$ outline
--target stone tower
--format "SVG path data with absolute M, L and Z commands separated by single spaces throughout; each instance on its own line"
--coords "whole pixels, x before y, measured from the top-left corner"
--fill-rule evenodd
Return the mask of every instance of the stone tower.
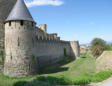
M 17 0 L 17 1 L 12 10 L 7 18 L 5 22 L 5 46 L 6 56 L 4 66 L 4 74 L 10 76 L 20 76 L 24 75 L 22 76 L 32 75 L 37 73 L 38 67 L 34 65 L 38 64 L 37 63 L 35 59 L 35 56 L 33 54 L 34 43 L 35 37 L 35 33 L 36 23 L 34 21 L 23 0 Z
M 72 57 L 79 58 L 80 56 L 80 46 L 78 41 L 70 41 L 71 49 L 72 49 L 71 54 Z
M 6 19 L 14 4 L 15 4 L 16 0 L 0 0 L 0 54 L 3 54 L 4 51 L 4 23 L 3 23 L 4 21 Z M 3 67 L 1 65 L 3 65 L 2 63 L 3 63 L 3 58 L 2 55 L 0 56 L 0 70 L 3 69 L 1 67 Z M 1 71 L 0 72 L 1 72 Z
M 47 33 L 47 28 L 46 30 L 47 25 L 45 24 L 40 24 L 39 27 L 43 32 Z

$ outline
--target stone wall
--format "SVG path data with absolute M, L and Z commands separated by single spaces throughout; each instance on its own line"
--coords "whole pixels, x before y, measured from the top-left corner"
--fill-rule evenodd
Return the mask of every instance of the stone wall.
M 54 64 L 55 63 L 63 59 L 64 57 L 64 49 L 66 49 L 66 54 L 69 56 L 71 56 L 75 59 L 80 57 L 80 49 L 78 41 L 71 41 L 73 42 L 65 41 L 50 40 L 35 40 L 37 41 L 35 46 L 34 53 L 35 58 L 37 58 L 38 62 L 39 68 L 44 67 L 48 65 Z
M 37 38 L 37 34 L 36 31 L 37 31 L 35 23 L 27 21 L 24 21 L 22 26 L 21 24 L 21 21 L 14 21 L 10 22 L 7 22 L 5 25 L 5 45 L 6 57 L 4 67 L 4 74 L 10 76 L 25 76 L 30 75 L 37 74 L 40 68 L 53 64 L 54 64 L 59 61 L 63 59 L 64 55 L 64 49 L 66 49 L 66 52 L 68 56 L 73 56 L 74 58 L 80 56 L 77 54 L 81 54 L 79 52 L 79 46 L 78 42 L 72 42 L 59 40 L 51 39 L 45 39 Z M 38 35 L 40 35 L 44 37 L 43 35 L 39 33 Z
M 47 66 L 55 63 L 63 59 L 64 55 L 64 50 L 66 47 L 66 51 L 67 55 L 69 55 L 70 57 L 71 51 L 71 47 L 68 45 L 71 43 L 67 42 L 54 40 L 37 40 L 35 47 L 34 54 L 36 57 L 38 61 L 39 68 Z

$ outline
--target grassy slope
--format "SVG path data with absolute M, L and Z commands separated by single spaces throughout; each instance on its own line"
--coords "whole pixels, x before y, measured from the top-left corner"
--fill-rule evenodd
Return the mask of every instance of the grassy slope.
M 37 86 L 38 83 L 38 86 L 51 86 L 53 84 L 62 84 L 62 85 L 66 84 L 70 85 L 71 84 L 75 85 L 78 84 L 87 84 L 91 82 L 99 82 L 104 80 L 108 78 L 112 75 L 112 71 L 103 71 L 96 73 L 96 72 L 95 68 L 96 70 L 95 59 L 92 57 L 87 55 L 85 56 L 86 55 L 82 56 L 83 58 L 78 59 L 74 61 L 68 63 L 68 59 L 64 60 L 53 66 L 48 68 L 44 69 L 42 74 L 34 76 L 24 77 L 18 77 L 20 78 L 14 77 L 8 77 L 1 74 L 0 75 L 0 86 Z M 83 57 L 88 57 L 86 58 Z
M 36 78 L 40 76 L 44 76 L 48 77 L 46 76 L 55 77 L 66 76 L 72 80 L 73 79 L 75 78 L 73 77 L 77 78 L 83 76 L 89 76 L 93 75 L 93 74 L 95 71 L 95 62 L 94 58 L 90 57 L 86 58 L 84 58 L 78 59 L 74 61 L 73 61 L 70 63 L 64 65 L 60 67 L 60 66 L 53 67 L 53 69 L 48 69 L 50 70 L 46 69 L 45 72 L 46 70 L 48 74 L 43 74 L 35 76 L 26 77 L 22 78 L 10 78 L 6 76 L 0 75 L 0 86 L 15 86 L 17 85 L 13 85 L 17 82 L 24 81 L 32 81 L 36 79 L 38 79 Z M 58 69 L 60 70 L 57 70 Z
M 95 59 L 91 57 L 87 57 L 89 58 L 84 58 L 78 59 L 72 62 L 62 66 L 60 67 L 64 69 L 64 68 L 68 69 L 63 71 L 58 72 L 51 74 L 53 73 L 49 74 L 46 75 L 55 76 L 65 75 L 71 78 L 78 77 L 86 74 L 91 75 L 94 73 L 96 68 L 95 67 Z M 45 70 L 48 71 L 52 71 L 52 68 L 51 70 Z M 58 69 L 56 68 L 53 69 L 55 71 L 54 69 Z

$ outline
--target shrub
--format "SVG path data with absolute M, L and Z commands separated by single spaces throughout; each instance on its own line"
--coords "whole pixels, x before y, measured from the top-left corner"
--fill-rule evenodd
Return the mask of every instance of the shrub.
M 98 45 L 94 47 L 92 51 L 93 56 L 97 57 L 101 55 L 104 50 L 104 47 L 99 45 Z
M 101 55 L 105 48 L 106 44 L 106 42 L 102 39 L 98 38 L 94 38 L 91 43 L 91 48 L 93 56 L 98 57 L 100 55 Z
M 108 44 L 106 44 L 105 49 L 106 50 L 112 50 L 112 46 Z

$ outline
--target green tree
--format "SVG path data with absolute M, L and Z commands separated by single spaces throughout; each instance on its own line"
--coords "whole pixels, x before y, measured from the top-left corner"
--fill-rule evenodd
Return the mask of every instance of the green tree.
M 91 48 L 93 56 L 97 57 L 102 54 L 102 53 L 105 49 L 106 43 L 103 39 L 99 38 L 94 38 L 91 43 Z
M 105 49 L 106 50 L 110 51 L 111 49 L 112 51 L 112 48 L 111 44 L 106 44 Z

